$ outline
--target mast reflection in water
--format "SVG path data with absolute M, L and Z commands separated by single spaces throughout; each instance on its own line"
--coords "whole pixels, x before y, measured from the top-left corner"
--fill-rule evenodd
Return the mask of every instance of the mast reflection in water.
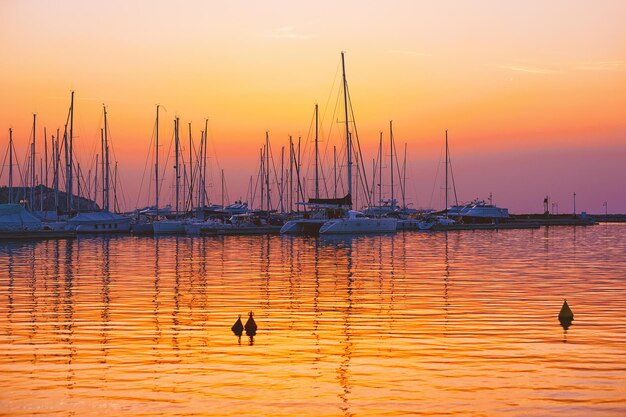
M 464 414 L 513 415 L 536 414 L 621 415 L 626 413 L 626 308 L 623 301 L 626 290 L 626 225 L 597 226 L 586 228 L 432 233 L 402 233 L 392 236 L 321 238 L 272 236 L 188 237 L 115 237 L 0 244 L 0 412 L 4 414 L 117 415 L 349 415 Z M 256 334 L 239 341 L 230 328 L 240 314 L 245 321 L 251 311 L 258 326 Z M 557 316 L 565 297 L 577 317 L 565 335 Z

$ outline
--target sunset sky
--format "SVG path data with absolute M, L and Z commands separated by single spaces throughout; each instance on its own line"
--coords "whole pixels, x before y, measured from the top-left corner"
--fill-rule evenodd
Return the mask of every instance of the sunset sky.
M 540 212 L 546 195 L 559 204 L 559 212 L 571 212 L 576 191 L 576 211 L 603 212 L 606 200 L 610 213 L 626 211 L 626 1 L 324 1 L 310 2 L 274 1 L 253 2 L 241 1 L 0 1 L 0 151 L 4 160 L 11 127 L 21 165 L 32 134 L 32 113 L 38 113 L 37 141 L 42 144 L 44 126 L 50 134 L 65 123 L 71 91 L 76 93 L 75 127 L 77 158 L 86 172 L 99 148 L 103 102 L 107 105 L 110 127 L 123 190 L 123 209 L 148 204 L 147 175 L 140 193 L 140 186 L 153 132 L 156 103 L 162 106 L 161 138 L 165 155 L 172 135 L 174 117 L 179 116 L 185 142 L 190 121 L 196 142 L 208 116 L 213 157 L 224 170 L 230 199 L 246 198 L 249 177 L 257 174 L 259 150 L 268 130 L 276 162 L 290 134 L 309 142 L 314 103 L 320 103 L 323 147 L 341 146 L 341 112 L 335 110 L 341 51 L 345 51 L 350 91 L 367 171 L 376 157 L 380 130 L 387 145 L 389 120 L 393 120 L 398 151 L 408 144 L 408 200 L 415 207 L 441 208 L 441 157 L 446 128 L 449 134 L 457 192 L 461 201 L 494 196 L 494 202 L 515 212 Z M 212 202 L 220 202 L 218 186 L 212 192 Z M 5 166 L 0 184 L 7 185 L 7 170 Z

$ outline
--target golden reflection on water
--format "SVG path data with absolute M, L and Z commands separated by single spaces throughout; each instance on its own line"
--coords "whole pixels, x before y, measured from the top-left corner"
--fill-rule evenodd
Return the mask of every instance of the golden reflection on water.
M 564 227 L 535 230 L 419 233 L 332 239 L 271 236 L 186 238 L 99 237 L 31 243 L 0 243 L 0 355 L 0 413 L 15 415 L 51 414 L 68 415 L 306 415 L 310 416 L 440 414 L 503 415 L 626 415 L 626 259 L 626 225 L 601 225 L 587 228 Z M 240 314 L 244 321 L 251 310 L 259 327 L 255 337 L 234 335 L 230 328 Z M 562 328 L 556 317 L 566 297 L 576 317 L 568 331 Z

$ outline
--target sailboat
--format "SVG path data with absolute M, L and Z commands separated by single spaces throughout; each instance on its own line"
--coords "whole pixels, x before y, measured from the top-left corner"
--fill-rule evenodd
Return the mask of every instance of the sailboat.
M 153 230 L 154 234 L 184 234 L 185 232 L 184 222 L 178 218 L 179 212 L 179 194 L 180 178 L 179 155 L 179 120 L 177 117 L 175 120 L 175 177 L 175 188 L 176 192 L 175 197 L 175 214 L 176 218 L 172 219 L 157 220 L 153 222 Z M 157 189 L 158 187 L 158 181 L 157 183 Z
M 101 211 L 94 211 L 82 212 L 67 221 L 66 229 L 75 231 L 78 233 L 125 233 L 130 231 L 130 217 L 111 212 L 110 207 L 109 195 L 111 182 L 109 176 L 110 172 L 109 163 L 109 148 L 107 114 L 106 106 L 103 106 L 104 124 L 102 131 L 102 150 L 103 164 L 102 168 L 103 186 L 103 206 Z
M 344 217 L 326 221 L 321 227 L 319 231 L 320 235 L 329 234 L 351 234 L 374 233 L 382 233 L 395 232 L 397 227 L 397 219 L 391 218 L 370 218 L 359 211 L 349 210 Z M 344 109 L 346 140 L 347 168 L 348 196 L 352 197 L 352 142 L 349 128 L 348 107 L 348 96 L 344 54 L 343 51 L 341 55 L 342 63 Z

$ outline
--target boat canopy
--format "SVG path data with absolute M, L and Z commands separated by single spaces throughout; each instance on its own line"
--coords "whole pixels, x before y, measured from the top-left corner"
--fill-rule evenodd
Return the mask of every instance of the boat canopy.
M 37 230 L 42 230 L 42 225 L 41 221 L 27 211 L 19 204 L 0 204 L 0 231 L 14 231 Z
M 310 198 L 308 202 L 309 205 L 313 205 L 336 206 L 352 206 L 351 194 L 347 194 L 347 195 L 341 198 L 333 198 L 327 199 L 319 198 Z

